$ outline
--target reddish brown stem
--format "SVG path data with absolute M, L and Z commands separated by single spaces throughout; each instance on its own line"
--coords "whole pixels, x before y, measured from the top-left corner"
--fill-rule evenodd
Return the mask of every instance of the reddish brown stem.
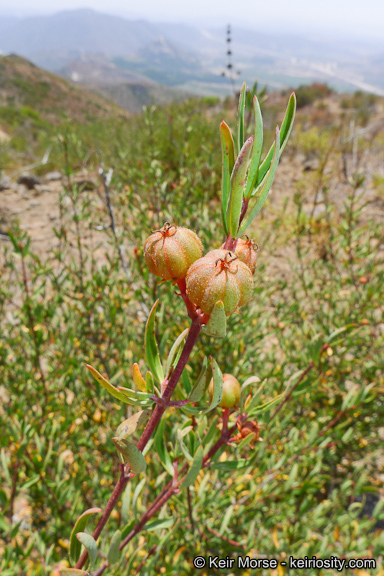
M 177 482 L 174 482 L 174 479 L 169 482 L 158 497 L 155 500 L 147 509 L 138 522 L 120 545 L 120 551 L 140 532 L 141 532 L 145 525 L 164 505 L 173 495 L 179 491 L 180 486 L 184 479 L 188 467 L 188 463 L 184 464 L 179 473 Z M 227 443 L 233 433 L 236 429 L 236 425 L 232 426 L 229 430 L 226 426 L 222 429 L 220 438 L 209 451 L 203 460 L 203 466 L 209 466 L 211 459 L 221 447 Z M 104 562 L 100 568 L 95 572 L 93 576 L 99 576 L 104 573 L 104 572 L 108 566 L 108 562 Z
M 177 281 L 177 284 L 180 290 L 180 294 L 183 299 L 186 306 L 187 310 L 189 316 L 192 320 L 196 318 L 197 313 L 195 304 L 192 303 L 189 299 L 186 292 L 186 283 L 185 279 L 184 279 Z
M 206 528 L 209 532 L 225 542 L 226 542 L 235 547 L 241 548 L 246 551 L 246 546 L 243 545 L 231 539 L 224 537 L 226 536 L 220 535 L 217 531 L 213 529 L 208 526 L 206 526 Z M 203 537 L 207 537 L 206 536 L 203 531 L 201 533 Z
M 188 314 L 192 321 L 191 327 L 181 355 L 178 363 L 162 395 L 162 404 L 157 404 L 147 425 L 142 435 L 137 444 L 138 449 L 142 452 L 145 447 L 152 436 L 166 409 L 170 404 L 170 400 L 188 360 L 191 352 L 198 338 L 203 325 L 208 319 L 189 299 L 186 292 L 186 284 L 184 279 L 177 283 L 186 306 Z M 127 483 L 132 474 L 122 468 L 120 477 L 97 525 L 92 535 L 95 540 L 99 537 Z M 175 486 L 171 483 L 170 488 L 159 498 L 155 502 L 147 512 L 153 516 L 175 492 Z M 223 427 L 221 439 L 213 447 L 216 451 L 228 441 L 232 432 L 236 427 L 229 430 L 225 427 Z M 81 569 L 84 565 L 87 559 L 88 554 L 86 549 L 79 559 L 76 565 L 76 569 Z M 126 538 L 122 544 L 121 549 L 139 530 L 139 523 Z M 243 200 L 242 214 L 240 222 L 244 216 L 247 208 L 248 202 Z M 207 462 L 207 458 L 211 457 L 212 453 L 212 449 L 204 460 L 204 466 Z M 101 575 L 105 568 L 101 567 Z M 237 241 L 232 239 L 236 245 Z M 141 520 L 146 522 L 147 518 Z
M 161 418 L 166 409 L 187 362 L 191 352 L 198 338 L 202 328 L 201 317 L 197 316 L 192 322 L 183 350 L 178 363 L 166 387 L 162 396 L 164 402 L 163 406 L 157 405 L 139 441 L 137 445 L 138 449 L 142 451 L 151 437 Z
M 235 239 L 230 235 L 229 234 L 224 245 L 224 250 L 226 250 L 235 251 L 237 243 L 237 240 Z
M 162 405 L 156 405 L 151 417 L 142 435 L 137 444 L 138 449 L 142 452 L 153 434 L 167 407 L 192 350 L 199 336 L 202 326 L 203 315 L 196 313 L 194 320 L 193 320 L 181 355 L 178 363 L 164 391 L 162 398 L 164 402 Z M 120 496 L 124 490 L 128 481 L 133 475 L 122 468 L 120 477 L 98 523 L 92 535 L 96 541 L 109 518 Z M 85 550 L 79 559 L 76 565 L 76 569 L 81 569 L 84 565 L 87 559 L 88 554 Z
M 94 531 L 92 536 L 96 541 L 100 535 L 112 512 L 129 479 L 125 474 L 123 465 L 120 465 L 120 476 L 116 484 L 112 494 Z M 84 565 L 87 559 L 88 553 L 86 549 L 80 557 L 76 565 L 76 569 L 81 569 Z

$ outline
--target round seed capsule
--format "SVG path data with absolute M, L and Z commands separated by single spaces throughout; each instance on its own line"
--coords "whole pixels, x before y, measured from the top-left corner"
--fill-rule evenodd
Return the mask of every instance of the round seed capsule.
M 201 242 L 197 235 L 191 230 L 166 223 L 161 230 L 156 231 L 148 237 L 144 245 L 144 255 L 145 261 L 150 271 L 155 275 L 160 277 L 165 280 L 171 280 L 176 281 L 185 278 L 188 269 L 195 261 L 201 257 L 203 251 Z
M 201 308 L 204 313 L 211 314 L 214 306 L 220 299 L 223 303 L 227 317 L 252 299 L 254 284 L 252 274 L 248 266 L 231 252 L 226 250 L 218 249 L 210 252 L 205 256 L 194 262 L 188 271 L 186 278 L 187 295 L 194 304 Z

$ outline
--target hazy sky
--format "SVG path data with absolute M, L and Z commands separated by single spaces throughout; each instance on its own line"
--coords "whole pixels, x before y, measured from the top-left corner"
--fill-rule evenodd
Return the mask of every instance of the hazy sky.
M 260 29 L 264 26 L 270 30 L 274 27 L 280 31 L 325 31 L 335 35 L 365 38 L 384 41 L 384 0 L 276 0 L 269 2 L 262 0 L 188 0 L 146 0 L 142 3 L 125 0 L 53 0 L 0 0 L 0 15 L 12 15 L 21 16 L 52 13 L 65 9 L 92 8 L 106 13 L 115 14 L 132 18 L 142 18 L 156 21 L 160 20 L 223 25 L 228 22 L 234 25 L 246 24 L 248 27 Z

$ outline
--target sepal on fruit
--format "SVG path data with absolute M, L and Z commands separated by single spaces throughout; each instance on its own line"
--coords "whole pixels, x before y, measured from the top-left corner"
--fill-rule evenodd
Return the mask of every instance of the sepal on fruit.
M 219 300 L 215 305 L 210 316 L 210 318 L 205 328 L 205 334 L 209 335 L 209 336 L 221 338 L 226 336 L 227 323 L 224 305 L 223 301 Z

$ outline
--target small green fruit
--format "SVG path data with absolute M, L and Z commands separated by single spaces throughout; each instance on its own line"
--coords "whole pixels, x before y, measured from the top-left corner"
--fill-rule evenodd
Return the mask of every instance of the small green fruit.
M 171 280 L 176 281 L 184 279 L 189 268 L 194 262 L 202 256 L 203 251 L 201 242 L 197 235 L 192 231 L 186 228 L 165 223 L 162 229 L 155 232 L 149 236 L 144 245 L 144 255 L 145 261 L 150 271 L 155 275 L 160 277 L 165 280 Z
M 240 384 L 236 378 L 230 374 L 223 374 L 223 394 L 221 402 L 219 404 L 220 407 L 227 408 L 232 408 L 237 406 L 240 400 L 241 390 Z M 213 378 L 209 384 L 208 391 L 209 395 L 212 400 L 213 392 Z
M 210 315 L 216 303 L 221 300 L 224 305 L 225 315 L 229 316 L 239 308 L 251 300 L 253 292 L 253 278 L 250 269 L 230 251 L 219 249 L 210 252 L 205 256 L 196 261 L 188 270 L 186 278 L 186 285 L 188 298 L 205 313 Z

